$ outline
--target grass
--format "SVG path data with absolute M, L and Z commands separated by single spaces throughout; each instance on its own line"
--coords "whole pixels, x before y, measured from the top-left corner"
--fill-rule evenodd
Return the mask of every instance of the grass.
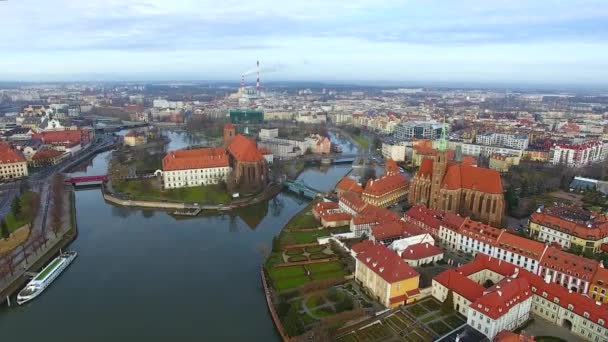
M 430 312 L 422 306 L 418 304 L 414 304 L 414 305 L 407 307 L 406 306 L 407 311 L 417 317 L 423 316 L 428 313 Z
M 366 136 L 362 135 L 352 135 L 352 137 L 356 142 L 362 149 L 366 150 L 369 148 L 370 142 L 368 138 Z
M 422 319 L 422 322 L 427 323 L 428 323 L 440 317 L 441 317 L 441 315 L 437 313 L 435 313 Z
M 429 328 L 439 335 L 439 336 L 443 336 L 444 335 L 452 330 L 448 325 L 441 321 L 438 321 L 428 324 Z
M 299 244 L 312 243 L 317 242 L 317 237 L 329 236 L 328 232 L 322 230 L 317 231 L 295 232 L 288 232 L 282 231 L 281 236 L 282 244 L 286 245 L 295 244 Z
M 326 303 L 325 299 L 320 295 L 311 295 L 306 301 L 306 303 L 305 303 L 308 308 L 311 309 L 324 304 Z
M 36 276 L 35 280 L 38 281 L 42 280 L 63 260 L 59 258 L 58 258 L 56 259 L 55 259 Z
M 324 253 L 312 253 L 314 254 L 310 254 L 309 258 L 311 259 L 309 260 L 318 260 L 328 258 L 332 256 Z
M 339 278 L 343 277 L 348 274 L 344 269 L 341 263 L 337 262 L 327 262 L 323 263 L 307 265 L 306 267 L 310 270 L 313 280 L 318 280 L 334 278 Z
M 8 229 L 9 233 L 13 232 L 17 229 L 28 223 L 31 223 L 35 217 L 37 213 L 39 206 L 40 199 L 38 194 L 34 192 L 29 191 L 24 193 L 18 199 L 21 205 L 21 211 L 19 215 L 15 216 L 12 211 L 4 218 L 7 224 Z
M 434 300 L 427 300 L 419 302 L 420 305 L 424 306 L 427 310 L 431 311 L 435 311 L 440 309 L 441 308 L 441 304 Z
M 289 256 L 301 255 L 304 254 L 304 250 L 300 248 L 295 248 L 293 249 L 285 250 L 285 252 L 284 253 Z
M 152 180 L 145 179 L 143 180 L 123 180 L 115 182 L 113 185 L 114 190 L 120 193 L 131 195 L 136 198 L 161 200 L 166 199 L 178 201 L 198 203 L 204 203 L 225 204 L 230 203 L 231 197 L 221 185 L 214 185 L 198 186 L 166 190 L 162 191 L 153 184 Z
M 291 267 L 272 268 L 268 271 L 271 278 L 276 289 L 279 291 L 296 288 L 310 281 L 309 280 L 302 266 L 289 266 Z
M 310 312 L 315 316 L 319 318 L 324 318 L 335 314 L 335 311 L 332 309 L 328 307 L 324 307 L 324 308 L 315 309 Z
M 326 248 L 325 246 L 321 245 L 317 246 L 310 246 L 305 248 L 305 251 L 312 254 L 317 253 L 319 253 L 325 250 Z
M 456 315 L 452 315 L 444 319 L 445 324 L 446 323 L 454 329 L 465 323 L 465 320 L 462 319 Z
M 285 228 L 292 229 L 297 229 L 318 228 L 322 224 L 315 218 L 309 210 L 305 212 L 301 213 L 294 217 L 292 219 Z
M 288 261 L 291 262 L 298 262 L 307 261 L 308 259 L 306 256 L 302 255 L 294 255 L 296 256 L 292 256 L 288 257 Z

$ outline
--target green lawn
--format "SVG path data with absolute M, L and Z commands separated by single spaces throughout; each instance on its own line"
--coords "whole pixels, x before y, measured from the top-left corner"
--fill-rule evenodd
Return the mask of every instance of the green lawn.
M 223 204 L 230 203 L 231 197 L 221 185 L 215 185 L 199 186 L 167 190 L 163 191 L 153 184 L 153 180 L 146 179 L 142 180 L 125 180 L 114 182 L 113 187 L 115 191 L 133 196 L 137 198 L 148 199 L 167 199 L 179 201 L 201 203 L 210 203 Z
M 306 306 L 310 309 L 311 309 L 324 304 L 326 303 L 325 299 L 320 295 L 311 295 L 306 301 Z
M 297 231 L 288 232 L 282 231 L 280 235 L 281 237 L 281 243 L 284 245 L 299 244 L 312 243 L 317 242 L 318 237 L 328 236 L 330 234 L 324 230 L 319 230 L 317 231 L 307 231 L 303 232 Z
M 288 224 L 286 228 L 291 229 L 299 229 L 316 228 L 321 226 L 320 221 L 316 219 L 310 211 L 306 211 L 301 213 L 294 217 L 292 219 Z
M 442 336 L 451 331 L 453 329 L 441 321 L 437 321 L 432 323 L 431 323 L 427 326 L 432 330 L 440 336 Z
M 359 144 L 362 149 L 366 150 L 369 148 L 370 142 L 368 138 L 366 136 L 362 135 L 352 135 L 353 139 Z
M 7 224 L 8 230 L 10 234 L 17 229 L 28 223 L 32 222 L 36 215 L 39 207 L 39 203 L 40 199 L 38 194 L 34 192 L 29 191 L 18 197 L 21 205 L 21 211 L 19 215 L 15 216 L 12 211 L 4 218 Z
M 337 262 L 325 262 L 327 263 L 322 263 L 307 265 L 306 267 L 310 270 L 313 280 L 318 280 L 336 278 L 343 278 L 347 273 L 344 269 L 341 263 Z
M 276 289 L 280 291 L 288 289 L 292 289 L 300 286 L 308 282 L 310 280 L 306 275 L 303 266 L 289 266 L 291 267 L 271 268 L 269 270 L 269 274 L 273 282 Z

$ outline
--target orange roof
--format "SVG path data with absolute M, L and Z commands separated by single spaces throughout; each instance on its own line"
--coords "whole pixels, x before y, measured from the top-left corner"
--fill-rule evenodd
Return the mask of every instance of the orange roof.
M 385 163 L 385 174 L 388 175 L 395 174 L 399 174 L 399 167 L 395 161 L 391 159 L 387 159 Z
M 592 279 L 594 274 L 599 267 L 599 262 L 595 260 L 586 258 L 563 251 L 560 249 L 552 247 L 548 247 L 544 255 L 540 261 L 540 266 L 553 270 L 556 270 L 562 273 L 567 274 L 582 280 L 589 281 Z
M 353 179 L 349 177 L 343 177 L 338 183 L 335 188 L 342 191 L 350 191 L 361 194 L 363 190 L 362 186 Z
M 375 239 L 379 241 L 394 238 L 400 238 L 419 235 L 426 233 L 422 229 L 407 223 L 401 220 L 397 221 L 393 221 L 383 222 L 372 227 L 371 232 Z
M 80 130 L 74 130 L 52 131 L 46 131 L 36 134 L 32 135 L 32 138 L 38 139 L 42 140 L 45 144 L 56 143 L 72 142 L 76 142 L 81 143 L 83 136 L 87 135 L 89 131 L 78 129 Z
M 420 275 L 394 252 L 386 247 L 382 244 L 378 243 L 378 244 L 369 245 L 356 255 L 357 260 L 365 265 L 375 273 L 389 283 L 393 283 L 399 281 L 419 276 Z
M 483 295 L 470 305 L 471 308 L 493 319 L 496 319 L 507 313 L 511 307 L 527 300 L 532 294 L 528 280 L 524 277 L 513 279 L 506 277 L 493 286 L 485 291 L 484 291 Z
M 344 192 L 340 197 L 339 202 L 343 203 L 354 211 L 358 213 L 362 212 L 363 210 L 367 205 L 367 203 L 362 200 L 358 195 L 352 192 Z
M 466 218 L 464 224 L 460 227 L 459 231 L 461 235 L 467 236 L 472 239 L 490 244 L 495 246 L 499 238 L 504 231 L 486 224 Z
M 430 158 L 424 158 L 421 163 L 421 165 L 418 171 L 417 175 L 424 176 L 431 176 L 433 171 L 433 160 Z
M 608 286 L 608 270 L 605 269 L 602 264 L 600 264 L 595 273 L 592 279 L 592 284 L 605 288 Z
M 428 226 L 432 228 L 439 229 L 440 225 L 442 225 L 455 230 L 459 229 L 465 222 L 465 218 L 452 213 L 431 209 L 423 205 L 416 205 L 404 213 L 404 218 L 412 220 L 417 222 L 424 226 Z
M 598 240 L 608 236 L 608 224 L 605 217 L 597 215 L 593 221 L 576 221 L 570 220 L 564 217 L 560 217 L 558 210 L 561 209 L 564 211 L 570 209 L 566 207 L 564 208 L 553 208 L 553 210 L 546 210 L 542 212 L 536 212 L 531 215 L 530 221 L 539 225 L 560 231 L 586 239 L 591 240 Z
M 369 179 L 363 191 L 363 195 L 376 196 L 382 196 L 393 191 L 402 189 L 406 189 L 409 187 L 409 183 L 405 177 L 398 172 L 380 178 L 375 180 Z
M 32 158 L 32 159 L 37 160 L 43 159 L 54 158 L 62 155 L 65 153 L 56 150 L 50 149 L 46 149 L 36 153 Z
M 429 243 L 416 243 L 418 244 L 413 244 L 409 246 L 402 252 L 401 257 L 405 260 L 417 260 L 438 255 L 444 253 L 441 249 Z
M 237 161 L 242 162 L 259 162 L 265 160 L 257 147 L 256 142 L 242 135 L 236 135 L 235 137 L 228 147 L 228 151 Z
M 234 129 L 234 125 L 230 122 L 228 123 L 224 126 L 224 129 Z
M 198 149 L 171 151 L 165 156 L 162 161 L 164 171 L 169 171 L 195 169 L 199 169 L 221 167 L 229 167 L 228 157 L 224 148 L 199 148 Z
M 344 212 L 337 212 L 333 213 L 330 213 L 322 214 L 321 217 L 322 220 L 328 222 L 346 221 L 350 221 L 352 217 L 353 216 L 349 214 Z
M 434 277 L 433 280 L 450 289 L 456 293 L 470 301 L 474 301 L 482 295 L 483 295 L 484 287 L 468 278 L 464 275 L 455 269 L 450 269 Z
M 504 249 L 538 261 L 540 260 L 544 253 L 546 246 L 545 244 L 534 240 L 527 239 L 523 237 L 506 232 L 504 232 L 498 239 L 497 241 L 500 247 Z
M 480 191 L 485 193 L 502 194 L 503 190 L 500 174 L 494 170 L 459 164 L 456 164 L 449 167 L 443 180 L 443 186 L 450 190 L 454 190 L 463 188 Z
M 271 150 L 269 148 L 265 147 L 261 147 L 260 149 L 259 147 L 259 150 L 262 155 L 267 155 L 272 154 Z
M 24 157 L 20 153 L 15 150 L 9 145 L 5 143 L 1 143 L 0 146 L 0 163 L 4 164 L 20 162 L 24 162 L 26 161 Z

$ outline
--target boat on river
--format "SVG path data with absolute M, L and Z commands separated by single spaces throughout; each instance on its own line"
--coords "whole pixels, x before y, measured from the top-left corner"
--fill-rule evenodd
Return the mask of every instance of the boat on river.
M 78 254 L 74 251 L 67 251 L 69 252 L 60 253 L 60 255 L 52 261 L 33 278 L 19 293 L 17 297 L 17 303 L 20 305 L 32 300 L 41 294 L 73 261 Z

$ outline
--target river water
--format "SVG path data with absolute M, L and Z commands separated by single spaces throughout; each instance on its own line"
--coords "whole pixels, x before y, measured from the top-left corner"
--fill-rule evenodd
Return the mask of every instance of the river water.
M 307 201 L 282 193 L 270 201 L 231 214 L 184 219 L 176 219 L 164 212 L 117 207 L 104 202 L 99 189 L 76 191 L 76 209 L 79 234 L 71 248 L 78 252 L 78 258 L 40 297 L 22 307 L 0 308 L 0 330 L 5 341 L 204 341 L 272 341 L 279 340 L 267 310 L 259 273 L 263 260 L 261 249 L 270 248 L 272 239 L 289 219 L 306 205 Z M 330 190 L 350 169 L 349 165 L 339 165 L 321 169 L 307 169 L 299 177 L 319 190 Z M 105 174 L 110 151 L 96 156 L 86 169 L 75 173 L 81 175 Z M 168 133 L 171 139 L 170 150 L 197 143 L 183 133 Z M 356 148 L 347 141 L 332 137 L 348 152 Z

